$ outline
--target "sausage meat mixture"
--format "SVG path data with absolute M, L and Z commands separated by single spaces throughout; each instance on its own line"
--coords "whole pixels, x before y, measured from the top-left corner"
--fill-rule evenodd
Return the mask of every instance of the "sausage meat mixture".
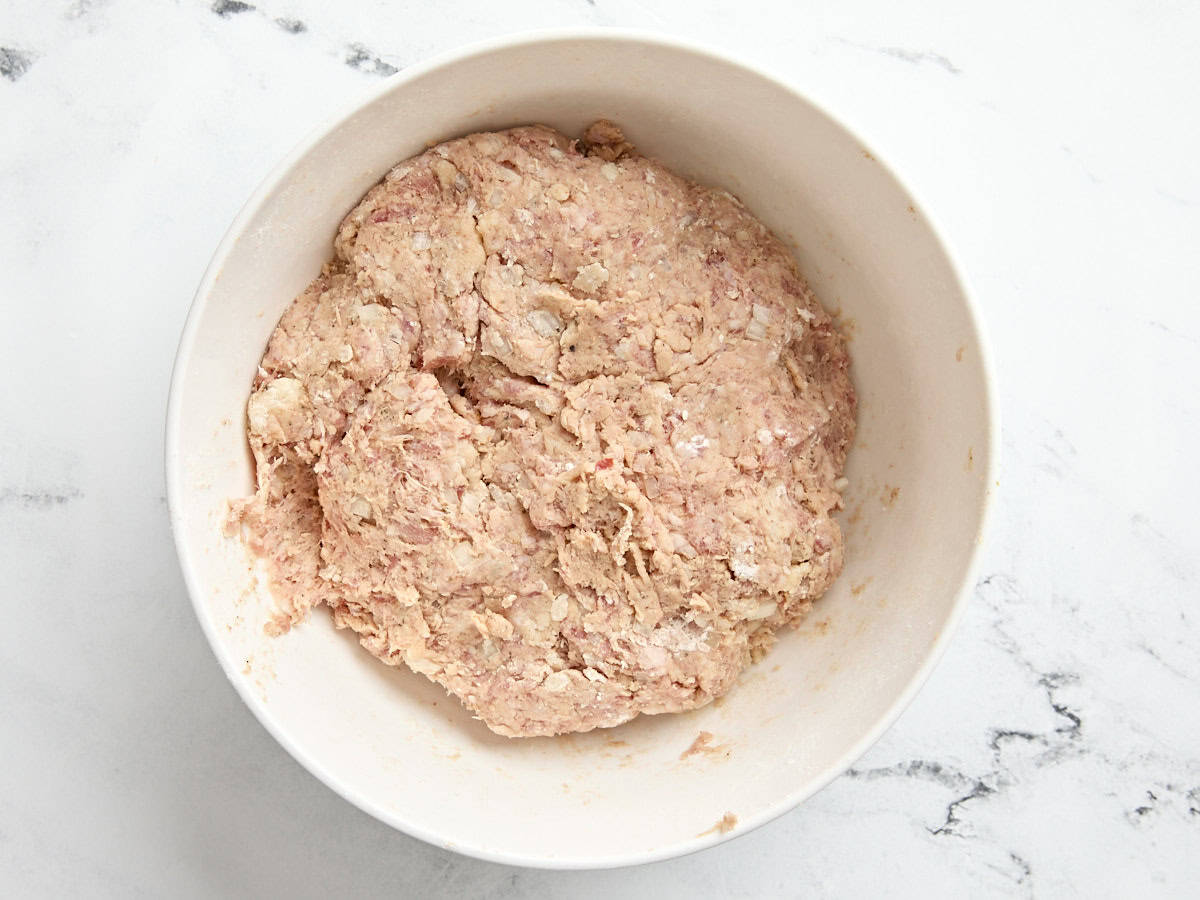
M 285 631 L 320 603 L 378 659 L 427 675 L 454 694 L 493 731 L 510 736 L 550 735 L 616 725 L 641 714 L 700 707 L 729 690 L 740 670 L 767 650 L 780 626 L 798 623 L 842 568 L 843 540 L 834 518 L 857 407 L 844 342 L 807 286 L 788 250 L 730 194 L 688 181 L 636 152 L 613 123 L 597 121 L 578 142 L 544 126 L 522 127 L 449 141 L 396 166 L 341 223 L 332 261 L 283 314 L 261 362 L 248 404 L 248 430 L 257 470 L 257 493 L 234 504 L 230 522 L 266 561 L 277 608 L 270 630 Z

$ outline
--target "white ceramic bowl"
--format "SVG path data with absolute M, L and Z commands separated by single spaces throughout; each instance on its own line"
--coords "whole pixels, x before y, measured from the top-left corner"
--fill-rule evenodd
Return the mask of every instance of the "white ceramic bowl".
M 406 69 L 305 142 L 256 190 L 217 250 L 187 319 L 172 381 L 166 439 L 171 520 L 184 574 L 201 623 L 226 674 L 263 724 L 311 772 L 360 808 L 413 836 L 475 856 L 516 864 L 553 867 L 613 866 L 660 859 L 696 850 L 768 821 L 812 794 L 851 764 L 895 719 L 938 659 L 966 600 L 991 490 L 997 430 L 988 365 L 977 315 L 941 238 L 910 194 L 855 136 L 791 88 L 717 54 L 661 37 L 593 30 L 504 38 Z M 261 630 L 270 601 L 239 544 L 220 535 L 227 499 L 251 493 L 253 481 L 243 422 L 250 380 L 278 316 L 330 255 L 335 226 L 361 195 L 395 163 L 437 141 L 475 131 L 539 121 L 575 135 L 598 116 L 618 121 L 640 150 L 695 178 L 730 190 L 791 245 L 817 296 L 847 324 L 860 403 L 859 438 L 849 459 L 846 571 L 797 633 L 787 632 L 763 662 L 750 668 L 725 700 L 688 714 L 640 718 L 618 729 L 550 739 L 511 740 L 494 736 L 424 677 L 381 665 L 320 612 L 287 636 L 269 639 Z M 728 752 L 679 757 L 703 729 Z

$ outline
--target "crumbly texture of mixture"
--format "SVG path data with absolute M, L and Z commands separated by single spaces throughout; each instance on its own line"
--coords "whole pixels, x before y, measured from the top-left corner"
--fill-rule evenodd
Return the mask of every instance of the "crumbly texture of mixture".
M 778 627 L 798 622 L 841 570 L 843 542 L 834 518 L 856 406 L 845 345 L 783 245 L 729 193 L 694 184 L 635 152 L 616 125 L 598 121 L 579 142 L 539 125 L 451 140 L 395 167 L 345 219 L 335 239 L 335 258 L 285 312 L 269 342 L 248 401 L 248 432 L 257 467 L 257 494 L 234 504 L 230 522 L 267 561 L 278 609 L 270 630 L 285 631 L 320 603 L 384 663 L 407 666 L 443 685 L 495 732 L 512 736 L 550 735 L 616 725 L 639 715 L 697 708 L 728 691 L 740 670 L 767 650 Z

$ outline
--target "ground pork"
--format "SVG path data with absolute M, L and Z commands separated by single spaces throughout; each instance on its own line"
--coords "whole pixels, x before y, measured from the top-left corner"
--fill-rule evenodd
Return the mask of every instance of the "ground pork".
M 767 650 L 779 626 L 798 622 L 841 570 L 843 542 L 834 517 L 856 414 L 845 345 L 783 245 L 729 193 L 694 184 L 635 152 L 616 125 L 600 121 L 576 142 L 544 126 L 522 127 L 449 141 L 395 167 L 341 223 L 332 261 L 283 314 L 262 360 L 246 410 L 259 487 L 254 497 L 233 503 L 231 523 L 267 562 L 277 607 L 270 630 L 285 631 L 320 603 L 384 663 L 407 666 L 445 686 L 494 731 L 509 736 L 549 735 L 617 725 L 641 714 L 699 707 L 729 690 L 740 670 Z

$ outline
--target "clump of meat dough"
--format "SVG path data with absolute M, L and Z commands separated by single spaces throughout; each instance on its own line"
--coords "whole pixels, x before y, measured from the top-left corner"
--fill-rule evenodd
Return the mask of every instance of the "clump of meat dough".
M 834 517 L 856 406 L 844 343 L 779 241 L 730 194 L 694 184 L 635 152 L 616 125 L 600 121 L 577 143 L 546 127 L 522 127 L 449 141 L 395 167 L 342 222 L 333 259 L 282 316 L 265 353 L 248 404 L 248 429 L 259 481 L 255 497 L 235 503 L 231 519 L 268 563 L 278 608 L 271 628 L 282 632 L 322 603 L 384 663 L 408 666 L 445 686 L 494 731 L 511 736 L 551 735 L 617 725 L 641 714 L 700 707 L 729 690 L 740 670 L 767 650 L 778 627 L 800 620 L 842 568 L 843 541 Z

